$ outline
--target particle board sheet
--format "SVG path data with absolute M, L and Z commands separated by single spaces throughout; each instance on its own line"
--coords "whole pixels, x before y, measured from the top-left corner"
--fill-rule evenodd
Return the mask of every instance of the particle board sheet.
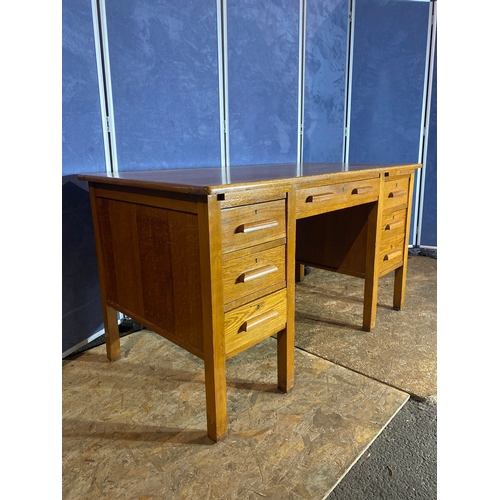
M 63 363 L 62 414 L 62 490 L 64 500 L 103 499 L 187 499 L 324 499 L 408 399 L 407 394 L 300 350 L 295 349 L 296 365 L 295 388 L 286 395 L 277 390 L 276 339 L 269 338 L 227 361 L 228 436 L 215 445 L 206 435 L 204 373 L 202 361 L 150 331 L 143 330 L 122 338 L 122 359 L 112 363 L 107 360 L 104 344 Z
M 362 330 L 364 280 L 314 268 L 296 288 L 296 324 L 295 345 L 311 353 L 409 393 L 413 397 L 426 401 L 437 401 L 437 259 L 421 256 L 410 256 L 408 262 L 405 306 L 400 312 L 392 309 L 394 272 L 390 273 L 379 280 L 379 290 L 376 327 L 369 333 Z

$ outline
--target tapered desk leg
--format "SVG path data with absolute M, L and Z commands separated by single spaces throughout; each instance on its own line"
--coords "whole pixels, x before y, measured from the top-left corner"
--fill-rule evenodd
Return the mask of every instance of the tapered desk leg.
M 223 351 L 221 352 L 214 352 L 212 356 L 205 356 L 205 376 L 206 398 L 207 428 L 208 435 L 215 443 L 227 435 L 227 404 L 226 400 L 227 396 L 226 379 L 226 360 Z
M 207 203 L 198 203 L 198 218 L 200 243 L 199 248 L 200 253 L 203 332 L 205 375 L 207 426 L 208 437 L 217 442 L 227 434 L 226 373 L 226 360 L 225 349 L 222 274 L 222 253 L 220 233 L 221 229 L 221 219 L 220 208 L 217 201 L 217 196 L 207 196 Z
M 365 277 L 364 303 L 363 316 L 363 331 L 370 331 L 375 327 L 376 319 L 376 309 L 378 294 L 378 277 L 372 275 Z
M 295 281 L 298 282 L 302 281 L 304 279 L 305 275 L 305 265 L 296 263 L 295 266 Z
M 399 310 L 403 309 L 405 300 L 406 285 L 408 257 L 409 236 L 410 232 L 408 228 L 410 227 L 411 217 L 412 209 L 411 211 L 413 197 L 414 183 L 414 176 L 413 172 L 410 176 L 408 195 L 408 202 L 406 224 L 407 229 L 405 235 L 403 265 L 399 268 L 395 270 L 393 303 L 393 307 L 395 310 Z
M 378 227 L 381 214 L 382 204 L 378 202 L 374 204 L 369 214 L 368 219 L 367 245 L 366 252 L 365 280 L 364 297 L 363 322 L 363 330 L 369 331 L 375 327 L 376 319 L 376 311 L 378 295 L 378 290 L 379 268 L 378 262 L 380 239 Z M 381 194 L 383 184 L 381 182 Z
M 101 299 L 104 327 L 105 333 L 107 357 L 110 361 L 114 361 L 120 359 L 120 343 L 117 312 L 114 308 L 107 305 L 107 298 L 106 283 L 104 271 L 104 260 L 101 242 L 101 238 L 100 229 L 98 221 L 98 215 L 96 198 L 94 186 L 90 183 L 89 192 L 91 204 L 92 216 L 95 239 L 98 264 L 99 279 L 101 292 Z
M 406 278 L 406 262 L 403 266 L 395 270 L 394 286 L 393 307 L 395 310 L 399 310 L 403 309 L 404 305 L 405 298 Z
M 294 324 L 287 326 L 284 330 L 280 331 L 277 336 L 278 342 L 277 348 L 278 350 L 278 387 L 281 391 L 286 392 L 290 391 L 294 385 Z
M 107 358 L 111 361 L 115 361 L 121 358 L 120 347 L 120 343 L 118 322 L 116 310 L 106 305 L 103 306 L 104 318 L 104 323 Z
M 295 281 L 299 281 L 303 278 L 304 266 L 295 263 L 296 239 L 296 217 L 295 210 L 296 198 L 295 187 L 288 193 L 287 202 L 287 244 L 286 248 L 287 256 L 287 324 L 286 328 L 277 334 L 277 341 L 278 387 L 281 391 L 286 392 L 290 391 L 294 385 L 294 343 L 295 321 Z

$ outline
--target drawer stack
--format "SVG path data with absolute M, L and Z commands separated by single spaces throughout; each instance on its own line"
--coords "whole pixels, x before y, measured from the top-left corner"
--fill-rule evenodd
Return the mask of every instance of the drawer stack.
M 225 319 L 225 334 L 226 356 L 230 357 L 284 328 L 286 324 L 287 301 L 286 286 L 286 210 L 285 199 L 223 209 L 221 214 L 222 270 Z
M 385 181 L 384 188 L 383 211 L 381 225 L 381 240 L 379 258 L 379 276 L 386 274 L 402 265 L 404 256 L 406 251 L 405 244 L 410 177 L 409 175 L 389 178 Z

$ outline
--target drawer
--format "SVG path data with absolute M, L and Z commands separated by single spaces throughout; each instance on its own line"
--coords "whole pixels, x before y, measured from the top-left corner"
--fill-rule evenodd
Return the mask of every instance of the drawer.
M 222 249 L 223 253 L 230 252 L 239 249 L 252 246 L 286 236 L 286 227 L 285 200 L 267 202 L 225 209 L 221 210 L 222 236 Z
M 403 206 L 407 206 L 408 198 L 409 178 L 407 176 L 384 182 L 384 211 L 391 209 L 395 207 Z
M 383 241 L 380 248 L 379 259 L 379 274 L 383 273 L 383 272 L 393 268 L 398 267 L 398 264 L 402 264 L 404 256 L 404 234 L 401 235 L 387 241 Z
M 282 282 L 285 287 L 286 274 L 285 265 L 285 244 L 277 247 L 261 251 L 248 255 L 223 262 L 223 279 L 224 301 L 225 304 L 238 299 L 265 288 Z
M 407 212 L 406 208 L 401 210 L 384 212 L 382 216 L 381 230 L 381 234 L 382 242 L 387 240 L 392 239 L 398 236 L 404 235 L 405 231 L 406 219 Z
M 287 304 L 286 288 L 253 301 L 229 312 L 225 314 L 225 336 L 226 356 L 229 357 L 238 353 L 272 335 L 280 331 L 286 326 Z
M 360 181 L 344 182 L 340 183 L 301 189 L 297 189 L 296 208 L 298 214 L 307 215 L 317 214 L 333 210 L 375 201 L 378 199 L 379 191 L 379 177 Z

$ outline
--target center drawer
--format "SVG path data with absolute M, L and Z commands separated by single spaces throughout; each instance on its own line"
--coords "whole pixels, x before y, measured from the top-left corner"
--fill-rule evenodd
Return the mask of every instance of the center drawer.
M 345 182 L 339 183 L 300 189 L 297 190 L 296 203 L 296 209 L 299 218 L 310 215 L 318 214 L 329 211 L 370 202 L 377 200 L 379 195 L 379 177 L 360 181 Z
M 225 304 L 246 296 L 263 289 L 281 283 L 285 286 L 286 275 L 285 258 L 285 245 L 281 245 L 276 247 L 252 253 L 251 254 L 229 260 L 223 258 L 223 280 L 224 302 Z

